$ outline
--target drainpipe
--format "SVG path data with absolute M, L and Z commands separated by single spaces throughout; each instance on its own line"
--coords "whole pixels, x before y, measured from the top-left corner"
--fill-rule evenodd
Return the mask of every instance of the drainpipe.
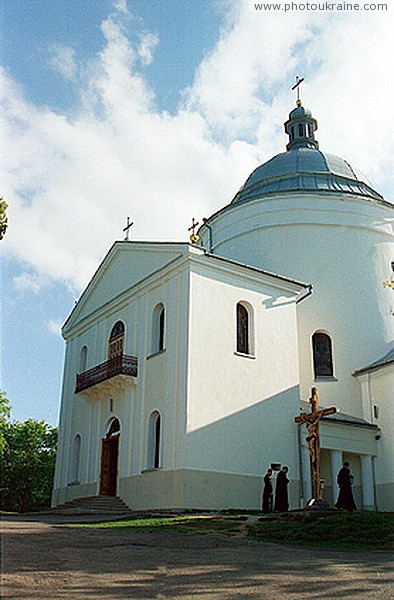
M 305 299 L 312 294 L 313 290 L 313 286 L 310 284 L 309 284 L 305 286 L 306 290 L 306 292 L 297 297 L 296 301 L 296 305 L 297 304 Z

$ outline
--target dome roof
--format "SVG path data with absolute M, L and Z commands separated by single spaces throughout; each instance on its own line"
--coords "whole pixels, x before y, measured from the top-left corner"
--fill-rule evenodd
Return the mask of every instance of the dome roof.
M 360 172 L 355 169 L 345 160 L 335 155 L 323 152 L 315 148 L 299 147 L 277 155 L 254 170 L 234 198 L 231 204 L 239 204 L 270 193 L 304 191 L 344 192 L 382 200 L 382 196 L 372 188 L 366 177 Z
M 312 117 L 312 115 L 311 111 L 300 104 L 294 109 L 289 113 L 289 120 L 295 119 L 299 119 L 306 116 L 311 117 Z

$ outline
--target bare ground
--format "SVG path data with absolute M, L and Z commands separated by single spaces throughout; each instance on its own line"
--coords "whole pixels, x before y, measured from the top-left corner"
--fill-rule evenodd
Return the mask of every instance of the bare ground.
M 380 551 L 320 550 L 249 541 L 241 537 L 194 535 L 163 531 L 151 532 L 143 531 L 79 528 L 70 524 L 70 518 L 41 516 L 27 517 L 7 517 L 3 522 L 4 577 L 3 591 L 5 599 L 89 599 L 154 598 L 223 600 L 240 598 L 285 599 L 291 600 L 320 598 L 325 599 L 342 598 L 366 600 L 378 598 L 390 600 L 394 599 L 393 556 Z

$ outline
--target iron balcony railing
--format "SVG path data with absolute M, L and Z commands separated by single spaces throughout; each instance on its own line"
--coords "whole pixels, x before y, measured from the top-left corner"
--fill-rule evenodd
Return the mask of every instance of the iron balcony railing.
M 138 361 L 137 357 L 122 355 L 118 356 L 81 373 L 77 374 L 76 381 L 76 393 L 108 380 L 118 375 L 123 375 L 137 377 L 138 371 Z

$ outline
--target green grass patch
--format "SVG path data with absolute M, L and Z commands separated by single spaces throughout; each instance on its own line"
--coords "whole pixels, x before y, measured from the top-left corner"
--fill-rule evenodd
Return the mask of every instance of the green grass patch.
M 258 541 L 325 548 L 329 547 L 336 548 L 394 550 L 394 513 L 352 513 L 334 512 L 330 513 L 308 512 L 293 512 L 267 515 L 257 514 L 261 520 L 251 523 L 245 523 L 246 517 L 244 512 L 234 512 L 230 514 L 208 515 L 182 515 L 161 517 L 147 516 L 118 521 L 109 521 L 72 525 L 105 529 L 125 529 L 152 531 L 162 530 L 180 533 L 213 534 L 232 536 L 246 533 L 248 538 Z
M 172 517 L 141 517 L 132 519 L 117 521 L 107 521 L 91 523 L 77 524 L 72 525 L 95 528 L 114 529 L 123 529 L 125 528 L 137 530 L 171 530 L 176 532 L 206 534 L 218 533 L 230 535 L 238 532 L 243 521 L 236 518 L 221 516 L 198 516 L 183 515 Z
M 248 525 L 247 529 L 249 538 L 260 541 L 291 544 L 318 547 L 394 550 L 394 513 L 349 513 L 335 512 L 322 514 L 311 512 L 301 513 L 287 513 L 279 516 L 274 515 L 263 519 L 257 523 Z

